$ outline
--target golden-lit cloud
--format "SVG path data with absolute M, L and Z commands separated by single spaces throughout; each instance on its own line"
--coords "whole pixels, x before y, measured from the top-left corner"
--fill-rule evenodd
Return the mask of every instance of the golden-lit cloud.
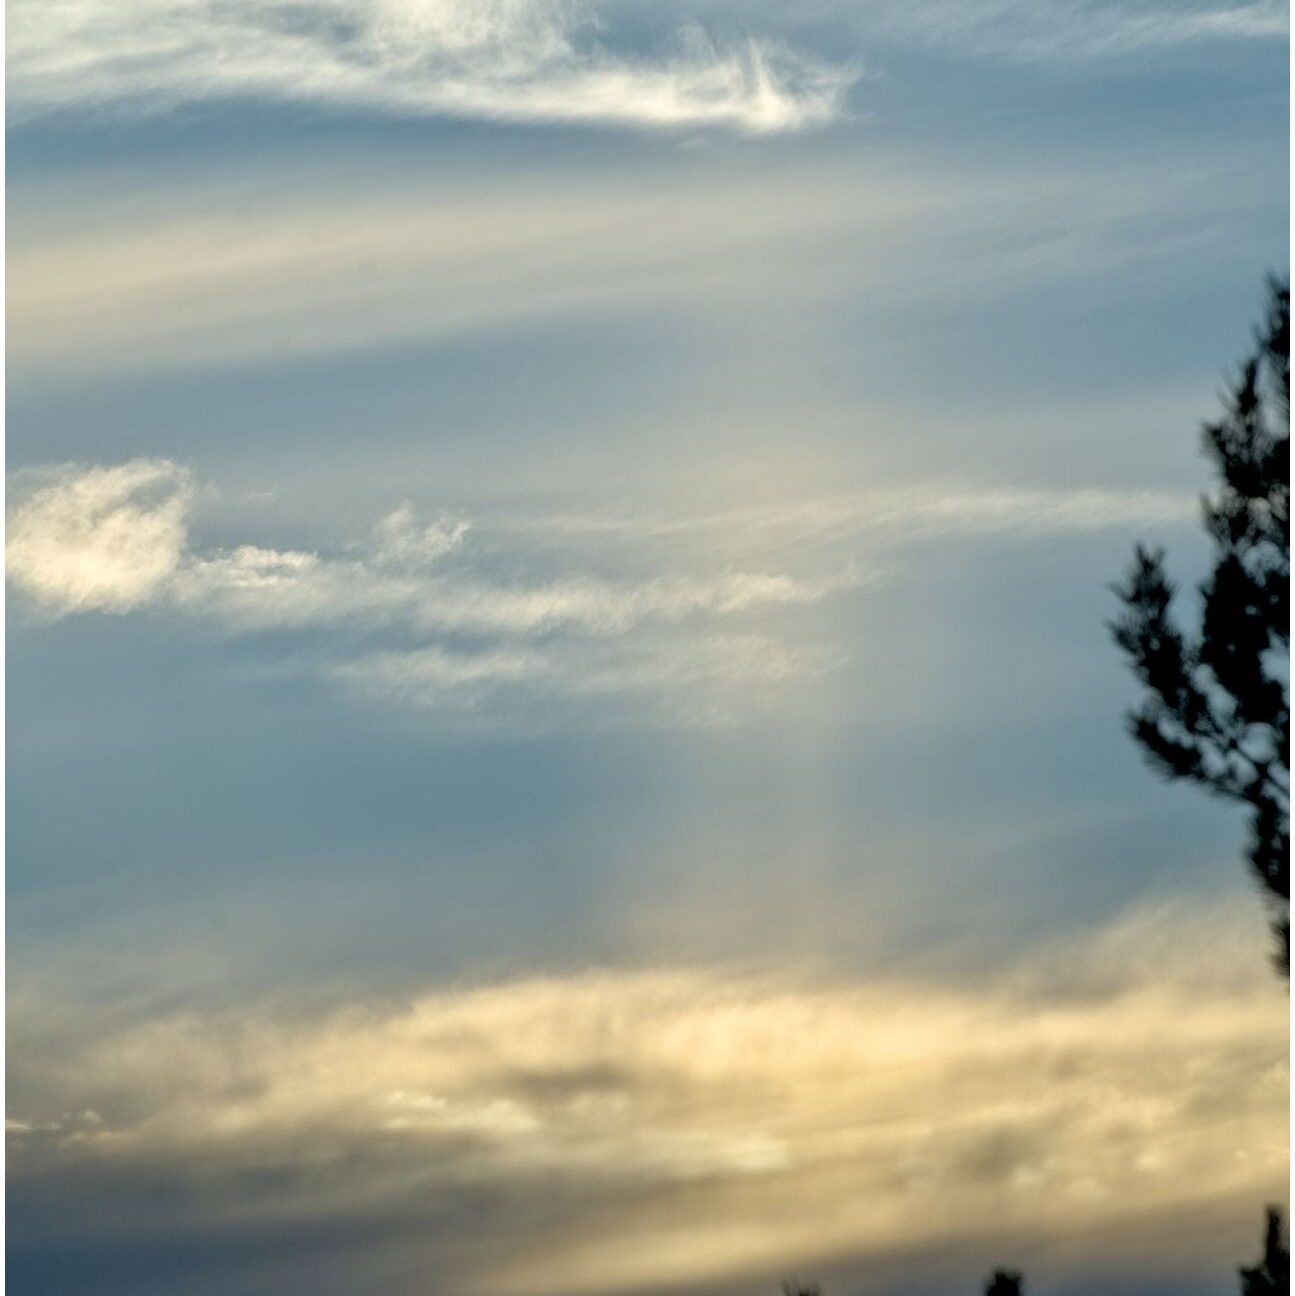
M 1093 938 L 1041 953 L 981 985 L 755 974 L 703 968 L 597 971 L 429 991 L 397 1004 L 353 1004 L 319 1016 L 273 1010 L 167 1016 L 120 1028 L 51 1026 L 44 1009 L 20 998 L 13 1027 L 11 1166 L 19 1181 L 34 1175 L 201 1176 L 211 1228 L 341 1217 L 400 1218 L 411 1231 L 398 1244 L 453 1278 L 455 1291 L 521 1294 L 663 1289 L 688 1276 L 700 1284 L 848 1255 L 861 1262 L 911 1248 L 956 1246 L 971 1234 L 1026 1243 L 1088 1235 L 1087 1260 L 1100 1259 L 1129 1218 L 1231 1218 L 1237 1206 L 1279 1193 L 1287 1172 L 1285 996 L 1249 940 L 1253 914 L 1204 905 L 1137 912 Z M 413 1221 L 445 1192 L 496 1200 L 495 1212 L 442 1233 L 433 1212 L 420 1232 Z

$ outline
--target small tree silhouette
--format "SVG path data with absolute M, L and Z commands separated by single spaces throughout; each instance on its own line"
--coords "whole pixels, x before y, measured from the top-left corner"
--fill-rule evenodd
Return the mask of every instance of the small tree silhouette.
M 1277 1207 L 1267 1209 L 1264 1256 L 1257 1267 L 1240 1269 L 1242 1296 L 1290 1296 L 1290 1261 L 1288 1244 L 1284 1234 L 1282 1213 Z
M 1024 1296 L 1023 1275 L 1019 1272 L 1014 1271 L 996 1270 L 985 1286 L 985 1296 Z
M 1203 605 L 1199 632 L 1185 635 L 1170 613 L 1174 588 L 1164 572 L 1163 553 L 1139 547 L 1125 582 L 1115 588 L 1125 612 L 1110 628 L 1147 690 L 1142 705 L 1129 714 L 1130 730 L 1154 767 L 1169 779 L 1184 779 L 1250 809 L 1249 862 L 1276 910 L 1277 964 L 1289 977 L 1289 759 L 1290 727 L 1287 657 L 1289 645 L 1289 290 L 1285 283 L 1270 281 L 1268 316 L 1258 333 L 1257 346 L 1228 397 L 1223 418 L 1204 428 L 1205 449 L 1221 480 L 1217 493 L 1204 501 L 1204 523 L 1215 550 L 1215 569 L 1200 588 Z
M 821 1296 L 821 1289 L 817 1283 L 804 1283 L 797 1279 L 793 1279 L 782 1282 L 782 1296 Z

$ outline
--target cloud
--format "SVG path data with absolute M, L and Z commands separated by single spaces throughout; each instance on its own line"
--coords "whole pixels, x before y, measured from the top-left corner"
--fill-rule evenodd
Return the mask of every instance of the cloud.
M 762 608 L 817 602 L 831 592 L 858 582 L 851 573 L 812 582 L 781 574 L 732 572 L 703 577 L 656 577 L 630 582 L 580 576 L 526 584 L 459 575 L 390 574 L 382 560 L 326 558 L 316 554 L 241 546 L 236 549 L 192 560 L 177 574 L 172 591 L 177 604 L 197 614 L 215 616 L 232 629 L 243 632 L 322 625 L 353 620 L 404 624 L 425 632 L 463 632 L 488 635 L 532 636 L 570 628 L 591 635 L 624 635 L 646 621 L 680 622 L 693 615 L 736 616 Z
M 403 116 L 455 116 L 507 121 L 588 122 L 665 129 L 717 126 L 755 133 L 795 130 L 839 115 L 853 72 L 799 55 L 775 40 L 751 38 L 722 49 L 694 25 L 685 25 L 669 47 L 636 52 L 626 41 L 608 42 L 613 6 L 577 0 L 300 0 L 291 6 L 256 0 L 144 0 L 124 6 L 108 0 L 15 0 L 8 17 L 8 79 L 11 115 L 19 119 L 50 111 L 114 106 L 150 112 L 202 100 L 245 98 L 374 111 Z
M 45 619 L 87 612 L 123 613 L 147 608 L 196 618 L 230 635 L 292 635 L 296 646 L 279 647 L 284 663 L 361 698 L 476 715 L 538 714 L 582 705 L 606 719 L 638 714 L 656 723 L 723 724 L 779 691 L 843 665 L 848 654 L 821 634 L 805 635 L 794 614 L 867 585 L 907 547 L 941 539 L 1057 535 L 1179 523 L 1192 517 L 1191 501 L 1157 492 L 911 486 L 668 517 L 554 515 L 500 524 L 494 550 L 473 550 L 467 521 L 449 515 L 424 520 L 403 502 L 359 540 L 319 549 L 195 545 L 190 531 L 197 493 L 191 472 L 168 460 L 142 459 L 111 467 L 68 465 L 18 473 L 11 483 L 7 569 L 11 587 Z M 715 537 L 761 563 L 748 569 L 701 559 Z
M 58 110 L 162 111 L 198 101 L 248 99 L 415 116 L 444 116 L 527 122 L 588 122 L 657 129 L 720 127 L 755 133 L 796 130 L 838 118 L 857 72 L 838 58 L 822 58 L 793 43 L 802 25 L 812 48 L 815 22 L 828 18 L 858 41 L 940 44 L 963 55 L 1057 60 L 1109 59 L 1153 49 L 1226 40 L 1285 39 L 1285 7 L 1270 0 L 1223 4 L 1184 0 L 1151 7 L 1099 0 L 934 0 L 810 6 L 807 23 L 794 9 L 738 0 L 698 0 L 692 12 L 676 3 L 621 7 L 602 0 L 298 0 L 291 5 L 255 0 L 138 0 L 125 6 L 106 0 L 14 0 L 9 10 L 7 68 L 11 118 L 19 120 Z M 719 44 L 698 19 L 724 31 L 760 30 Z
M 168 460 L 139 459 L 115 467 L 64 466 L 19 474 L 10 483 L 17 498 L 11 511 L 7 559 L 9 580 L 44 612 L 54 615 L 93 610 L 122 611 L 151 603 L 216 617 L 235 631 L 250 632 L 361 620 L 405 623 L 422 629 L 526 636 L 571 626 L 592 634 L 622 635 L 645 620 L 680 621 L 694 614 L 739 615 L 759 607 L 815 602 L 855 577 L 805 582 L 786 575 L 727 571 L 710 577 L 674 576 L 615 582 L 588 576 L 519 584 L 460 576 L 445 578 L 433 568 L 462 546 L 469 524 L 453 518 L 423 523 L 406 502 L 376 524 L 367 542 L 331 556 L 248 544 L 197 552 L 188 546 L 194 491 L 190 473 Z
M 167 460 L 141 459 L 113 467 L 65 467 L 42 474 L 25 474 L 16 479 L 21 495 L 8 511 L 6 565 L 10 581 L 52 615 L 93 610 L 122 612 L 154 600 L 164 592 L 180 565 L 186 541 L 187 518 L 193 494 L 190 476 L 183 468 Z
M 10 584 L 46 618 L 90 611 L 121 612 L 146 606 L 200 618 L 231 634 L 348 631 L 363 642 L 396 635 L 403 645 L 314 663 L 310 671 L 354 694 L 471 711 L 510 692 L 514 710 L 532 695 L 546 703 L 613 698 L 635 698 L 649 710 L 698 722 L 718 714 L 720 689 L 736 702 L 742 687 L 783 684 L 828 658 L 821 650 L 793 647 L 771 633 L 719 634 L 714 625 L 810 604 L 860 582 L 853 567 L 817 576 L 734 570 L 609 577 L 586 573 L 504 579 L 462 553 L 469 525 L 459 518 L 422 521 L 407 502 L 381 520 L 365 540 L 325 553 L 255 545 L 199 549 L 190 544 L 189 525 L 195 493 L 190 473 L 164 460 L 138 460 L 113 468 L 58 467 L 16 478 L 7 559 Z
M 750 544 L 784 547 L 810 542 L 826 544 L 848 537 L 864 537 L 888 547 L 958 538 L 1081 534 L 1125 527 L 1158 527 L 1180 525 L 1194 514 L 1196 499 L 1174 491 L 1140 489 L 970 488 L 958 483 L 890 487 L 844 494 L 793 499 L 717 511 L 699 511 L 671 516 L 575 514 L 535 518 L 529 523 L 539 529 L 574 535 L 633 536 L 663 540 L 714 533 L 743 535 Z
M 411 504 L 404 502 L 382 520 L 374 531 L 373 560 L 377 566 L 406 570 L 426 568 L 459 547 L 467 533 L 468 525 L 465 521 L 438 520 L 427 526 L 420 522 Z
M 620 723 L 637 712 L 659 726 L 726 727 L 757 704 L 759 697 L 798 682 L 808 682 L 845 664 L 847 654 L 819 645 L 790 644 L 763 634 L 722 634 L 709 631 L 684 637 L 656 634 L 640 635 L 632 653 L 622 643 L 579 639 L 536 648 L 455 653 L 438 647 L 364 654 L 328 669 L 328 678 L 354 696 L 401 707 L 488 714 L 500 711 L 542 722 L 547 709 L 597 702 L 590 714 L 600 723 Z
M 1286 1040 L 1284 996 L 1246 936 L 1254 917 L 1242 906 L 1173 906 L 1133 912 L 1106 930 L 1034 955 L 984 985 L 945 986 L 894 978 L 857 983 L 691 967 L 576 973 L 422 992 L 400 1004 L 349 1004 L 328 1013 L 264 1009 L 171 1015 L 115 1027 L 18 1000 L 11 1096 L 11 1194 L 19 1204 L 50 1181 L 69 1193 L 104 1180 L 154 1195 L 157 1237 L 218 1228 L 224 1238 L 281 1233 L 289 1246 L 312 1219 L 349 1237 L 344 1286 L 369 1287 L 394 1251 L 409 1259 L 380 1285 L 392 1293 L 420 1291 L 430 1269 L 455 1291 L 561 1293 L 662 1290 L 685 1278 L 696 1286 L 849 1256 L 856 1274 L 911 1246 L 929 1256 L 1009 1234 L 1016 1249 L 1081 1240 L 1086 1264 L 1111 1262 L 1124 1220 L 1179 1222 L 1178 1264 L 1204 1264 L 1208 1236 L 1243 1203 L 1246 1219 L 1285 1182 Z M 246 1247 L 225 1245 L 224 1286 L 259 1292 L 273 1281 L 230 1277 Z M 103 1200 L 64 1239 L 112 1212 Z M 156 1186 L 200 1181 L 202 1191 L 158 1194 Z M 447 1220 L 444 1201 L 476 1204 Z M 1186 1218 L 1206 1223 L 1198 1239 L 1180 1227 Z M 1236 1257 L 1210 1256 L 1222 1277 Z
M 352 162 L 324 177 L 297 161 L 290 186 L 254 179 L 231 186 L 197 172 L 163 194 L 137 184 L 117 203 L 111 177 L 72 181 L 72 190 L 31 183 L 11 222 L 9 305 L 15 362 L 63 381 L 67 363 L 114 371 L 174 364 L 202 366 L 259 358 L 269 347 L 278 355 L 312 354 L 415 337 L 435 339 L 573 311 L 643 310 L 663 301 L 725 301 L 739 291 L 759 299 L 783 285 L 801 294 L 824 237 L 881 237 L 918 207 L 946 209 L 943 197 L 914 195 L 909 184 L 887 176 L 885 190 L 822 168 L 809 175 L 801 168 L 772 196 L 766 170 L 717 175 L 714 165 L 675 159 L 680 171 L 550 178 L 524 171 L 494 178 L 451 170 L 433 180 Z
M 1032 62 L 1113 62 L 1173 48 L 1230 42 L 1286 41 L 1289 31 L 1288 6 L 1275 0 L 1220 4 L 1212 0 L 1174 0 L 1157 4 L 1130 3 L 1126 0 L 932 0 L 912 4 L 881 2 L 859 20 L 865 31 L 900 42 L 940 46 L 956 56 Z
M 721 337 L 774 326 L 788 311 L 815 324 L 807 345 L 826 349 L 843 308 L 875 315 L 977 308 L 1027 290 L 1119 273 L 1142 275 L 1195 256 L 1230 254 L 1235 219 L 1264 208 L 1267 162 L 1241 147 L 1224 165 L 1167 155 L 1132 166 L 1067 157 L 1064 167 L 917 170 L 876 153 L 830 164 L 812 153 L 718 159 L 712 150 L 624 170 L 573 168 L 557 177 L 526 167 L 468 172 L 446 159 L 444 174 L 396 173 L 382 159 L 347 158 L 325 173 L 305 161 L 235 175 L 180 163 L 160 183 L 92 168 L 75 176 L 27 177 L 10 214 L 7 281 L 11 364 L 24 378 L 62 384 L 68 372 L 117 375 L 168 368 L 197 369 L 368 349 L 414 339 L 425 345 L 553 321 L 652 320 L 664 313 L 690 332 L 706 321 Z

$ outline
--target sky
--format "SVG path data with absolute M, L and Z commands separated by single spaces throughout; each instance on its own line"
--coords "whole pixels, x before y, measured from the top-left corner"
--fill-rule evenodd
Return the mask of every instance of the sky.
M 10 0 L 8 8 L 8 1278 L 17 1295 L 739 1296 L 800 1274 L 835 1296 L 954 1296 L 1001 1264 L 1024 1268 L 1037 1296 L 1203 1296 L 1230 1291 L 1288 1177 L 1287 989 L 1270 971 L 1262 907 L 1243 870 L 1239 816 L 1150 774 L 1121 726 L 1135 692 L 1104 627 L 1135 541 L 1166 545 L 1187 611 L 1202 565 L 1199 433 L 1262 311 L 1264 274 L 1287 269 L 1287 11 L 1264 0 L 141 0 Z

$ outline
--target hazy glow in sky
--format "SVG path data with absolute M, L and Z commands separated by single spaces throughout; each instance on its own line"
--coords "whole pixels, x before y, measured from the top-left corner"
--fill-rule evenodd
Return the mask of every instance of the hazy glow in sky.
M 833 1293 L 969 1292 L 995 1263 L 1025 1266 L 1040 1292 L 1192 1296 L 1225 1288 L 1286 1177 L 1286 996 L 1266 967 L 1262 916 L 1236 857 L 1240 826 L 1222 809 L 1153 782 L 1120 729 L 1129 688 L 1105 631 L 1111 581 L 1136 537 L 1168 543 L 1185 580 L 1198 565 L 1196 433 L 1286 251 L 1286 15 L 1265 0 L 596 3 L 592 0 L 13 1 L 9 10 L 10 1274 L 16 1293 L 550 1294 L 774 1291 L 787 1272 L 821 1276 Z

